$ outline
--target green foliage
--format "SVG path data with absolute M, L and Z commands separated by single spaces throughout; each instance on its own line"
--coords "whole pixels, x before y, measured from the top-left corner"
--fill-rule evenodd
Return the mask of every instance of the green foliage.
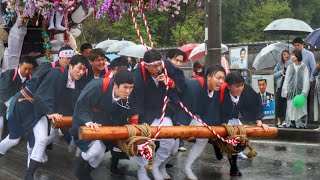
M 195 42 L 200 43 L 204 41 L 204 18 L 205 14 L 204 9 L 198 9 L 186 15 L 186 19 L 185 22 L 181 23 L 182 22 L 177 23 L 173 28 L 171 28 L 172 33 L 172 37 L 171 38 L 174 44 L 180 46 L 184 44 L 195 43 Z
M 276 0 L 267 0 L 253 7 L 252 10 L 246 12 L 241 14 L 242 21 L 238 21 L 235 27 L 236 31 L 235 32 L 235 40 L 239 42 L 253 42 L 258 41 L 265 40 L 265 35 L 262 30 L 269 24 L 273 21 L 277 19 L 290 17 L 291 15 L 289 3 L 285 1 L 280 2 Z
M 318 28 L 320 25 L 320 20 L 319 16 L 320 8 L 320 1 L 318 0 L 291 0 L 292 10 L 294 19 L 295 18 L 304 21 L 309 24 L 312 28 Z
M 256 41 L 279 39 L 287 39 L 287 37 L 264 34 L 263 30 L 268 24 L 277 19 L 282 18 L 295 18 L 306 22 L 314 29 L 320 26 L 320 19 L 318 15 L 320 11 L 320 0 L 221 0 L 222 22 L 222 39 L 223 43 L 251 42 Z M 162 13 L 155 11 L 149 12 L 145 12 L 155 47 L 177 47 L 189 43 L 201 43 L 204 39 L 205 12 L 203 6 L 198 8 L 195 1 L 189 1 L 187 5 L 181 3 L 181 10 L 179 15 L 171 16 L 172 12 L 166 13 Z M 134 41 L 135 43 L 140 44 L 131 16 L 130 12 L 123 14 L 123 18 L 120 22 L 108 23 L 107 19 L 93 20 L 92 16 L 83 23 L 83 34 L 78 38 L 79 44 L 85 42 L 97 43 L 107 39 L 122 39 Z M 150 44 L 142 18 L 136 15 L 136 19 L 141 34 L 146 44 L 150 46 Z
M 107 39 L 125 40 L 129 40 L 134 42 L 138 44 L 141 44 L 136 32 L 130 13 L 125 13 L 121 21 L 112 23 L 108 23 L 107 19 L 94 20 L 92 16 L 88 17 L 84 23 L 83 22 L 83 27 L 84 31 L 80 39 L 80 43 L 89 42 L 94 43 L 98 43 Z M 163 24 L 166 20 L 165 16 L 162 12 L 162 14 L 155 12 L 146 12 L 146 16 L 148 21 L 148 25 L 151 32 L 153 42 L 156 47 L 159 40 L 162 36 L 158 33 L 160 28 L 159 24 Z M 136 22 L 137 22 L 140 33 L 143 38 L 144 42 L 150 47 L 150 44 L 144 23 L 143 22 L 142 17 L 136 17 Z

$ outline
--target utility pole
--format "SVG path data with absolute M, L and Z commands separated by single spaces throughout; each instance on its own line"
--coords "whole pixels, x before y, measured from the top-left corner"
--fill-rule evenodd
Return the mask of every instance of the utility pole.
M 206 5 L 205 3 L 206 9 L 206 27 L 205 31 L 206 49 L 206 54 L 205 65 L 206 69 L 211 66 L 216 64 L 220 64 L 221 58 L 221 0 L 206 0 Z

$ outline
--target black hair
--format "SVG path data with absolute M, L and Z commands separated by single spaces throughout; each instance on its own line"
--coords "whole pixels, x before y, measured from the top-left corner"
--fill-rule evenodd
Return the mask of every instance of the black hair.
M 240 55 L 242 51 L 246 52 L 246 49 L 245 48 L 241 48 L 240 53 Z
M 156 61 L 161 60 L 162 57 L 159 51 L 152 49 L 150 50 L 148 50 L 144 55 L 143 61 L 145 61 L 147 63 L 151 63 Z
M 88 68 L 89 67 L 89 63 L 87 59 L 88 58 L 83 57 L 85 56 L 79 55 L 74 55 L 71 59 L 69 64 L 73 66 L 78 65 L 76 64 L 80 63 L 84 65 Z
M 298 38 L 295 38 L 292 42 L 293 45 L 297 43 L 303 44 L 304 43 L 301 37 L 296 37 Z
M 28 63 L 28 64 L 32 64 L 33 65 L 33 69 L 35 69 L 38 65 L 37 61 L 36 61 L 35 57 L 26 55 L 27 56 L 22 56 L 19 61 L 19 64 Z
M 215 74 L 220 71 L 224 73 L 225 74 L 226 74 L 225 70 L 222 66 L 217 64 L 218 65 L 214 65 L 208 68 L 206 72 L 206 76 L 205 77 L 211 76 Z
M 244 84 L 244 79 L 242 75 L 238 72 L 231 72 L 226 76 L 225 81 L 228 85 L 233 85 Z
M 195 69 L 200 68 L 202 69 L 204 66 L 199 62 L 195 62 L 193 65 L 193 71 L 195 71 Z
M 171 49 L 167 52 L 166 57 L 166 58 L 170 58 L 171 59 L 175 58 L 180 55 L 184 56 L 183 57 L 183 61 L 185 61 L 187 58 L 186 53 L 179 49 Z
M 105 55 L 105 52 L 100 48 L 95 48 L 97 49 L 93 49 L 90 53 L 88 57 L 89 61 L 92 61 L 96 59 L 96 58 L 103 57 L 107 59 Z
M 266 85 L 267 83 L 267 79 L 258 79 L 258 82 L 263 81 L 265 81 Z
M 134 77 L 132 73 L 133 72 L 131 72 L 126 69 L 124 70 L 120 70 L 115 74 L 114 78 L 114 82 L 119 86 L 122 84 L 126 84 L 124 83 L 130 84 L 134 84 L 135 82 Z
M 69 46 L 64 46 L 60 48 L 59 51 L 60 52 L 64 50 L 74 50 Z
M 111 69 L 115 69 L 117 67 L 125 66 L 127 70 L 129 66 L 129 64 L 127 58 L 127 57 L 122 56 L 117 58 L 116 58 L 110 63 L 110 67 Z
M 297 58 L 299 62 L 301 62 L 303 57 L 302 56 L 302 52 L 298 50 L 293 50 L 292 54 L 294 54 Z
M 81 54 L 84 50 L 88 49 L 92 49 L 92 45 L 89 43 L 85 43 L 81 45 L 80 48 L 80 52 Z

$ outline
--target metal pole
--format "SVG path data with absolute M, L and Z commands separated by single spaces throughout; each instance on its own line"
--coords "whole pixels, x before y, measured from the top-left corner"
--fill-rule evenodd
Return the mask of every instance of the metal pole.
M 209 0 L 206 2 L 207 8 L 207 12 L 206 10 L 207 16 L 207 26 L 208 28 L 206 37 L 208 37 L 207 41 L 206 42 L 206 58 L 205 65 L 206 69 L 211 66 L 216 64 L 220 64 L 221 58 L 221 0 Z

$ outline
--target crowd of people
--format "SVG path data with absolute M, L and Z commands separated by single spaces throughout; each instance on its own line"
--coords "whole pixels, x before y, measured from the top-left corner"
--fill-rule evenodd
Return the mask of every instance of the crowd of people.
M 314 98 L 313 95 L 313 90 L 315 90 L 315 101 L 320 102 L 319 95 L 319 72 L 320 62 L 316 63 L 313 53 L 303 47 L 304 43 L 301 38 L 295 38 L 293 41 L 294 51 L 290 54 L 288 50 L 284 50 L 281 55 L 281 61 L 276 66 L 274 70 L 274 75 L 276 83 L 276 99 L 277 107 L 276 105 L 277 126 L 281 128 L 287 127 L 298 128 L 307 128 L 308 122 L 308 116 L 310 112 L 314 110 L 317 111 L 317 109 L 312 109 L 313 105 L 310 105 L 310 99 Z M 296 96 L 301 94 L 305 97 L 306 103 L 301 107 L 297 107 L 293 104 L 293 100 Z M 315 129 L 320 131 L 320 128 Z
M 58 136 L 60 130 L 51 127 L 52 122 L 61 121 L 63 116 L 73 116 L 72 128 L 60 128 L 65 140 L 69 145 L 69 150 L 75 153 L 76 158 L 73 164 L 73 172 L 76 179 L 87 180 L 91 179 L 90 173 L 99 166 L 104 157 L 105 153 L 110 151 L 112 156 L 111 161 L 110 174 L 119 175 L 126 173 L 116 168 L 120 159 L 129 159 L 126 153 L 122 151 L 110 141 L 95 140 L 91 141 L 79 139 L 78 132 L 80 126 L 88 126 L 94 131 L 99 131 L 101 126 L 122 126 L 128 124 L 137 124 L 146 123 L 151 126 L 159 126 L 164 97 L 169 96 L 168 109 L 164 117 L 163 126 L 204 126 L 200 122 L 190 116 L 179 106 L 178 102 L 182 102 L 195 116 L 210 125 L 232 124 L 241 125 L 241 118 L 253 121 L 267 132 L 270 127 L 262 123 L 263 114 L 261 100 L 255 91 L 249 85 L 245 84 L 244 79 L 239 73 L 233 73 L 226 74 L 225 68 L 220 65 L 209 67 L 206 72 L 200 63 L 195 63 L 193 78 L 185 78 L 183 71 L 179 68 L 186 57 L 185 53 L 178 49 L 174 49 L 168 52 L 165 59 L 157 50 L 148 50 L 142 59 L 137 62 L 133 58 L 121 57 L 109 61 L 102 49 L 93 49 L 91 45 L 87 43 L 81 46 L 79 55 L 71 48 L 66 46 L 61 48 L 56 62 L 44 62 L 37 67 L 35 59 L 29 56 L 22 56 L 17 69 L 7 71 L 2 74 L 0 80 L 0 100 L 1 104 L 0 125 L 2 134 L 3 125 L 6 121 L 9 133 L 0 143 L 0 157 L 4 156 L 8 150 L 18 144 L 22 136 L 27 138 L 27 163 L 28 169 L 25 176 L 25 180 L 33 180 L 36 170 L 44 163 L 48 161 L 48 157 L 45 152 Z M 179 150 L 186 151 L 182 140 L 171 138 L 173 139 L 156 139 L 157 146 L 151 172 L 155 180 L 171 179 L 165 168 L 170 167 L 170 160 Z M 197 138 L 189 151 L 182 170 L 189 179 L 198 179 L 192 170 L 192 164 L 201 154 L 208 142 L 214 146 L 215 153 L 220 161 L 223 157 L 222 152 L 216 142 L 201 138 Z M 135 160 L 139 166 L 137 176 L 139 180 L 149 180 L 146 167 L 149 160 L 139 155 Z M 230 163 L 230 176 L 242 176 L 237 164 L 238 154 L 229 154 L 227 157 Z

